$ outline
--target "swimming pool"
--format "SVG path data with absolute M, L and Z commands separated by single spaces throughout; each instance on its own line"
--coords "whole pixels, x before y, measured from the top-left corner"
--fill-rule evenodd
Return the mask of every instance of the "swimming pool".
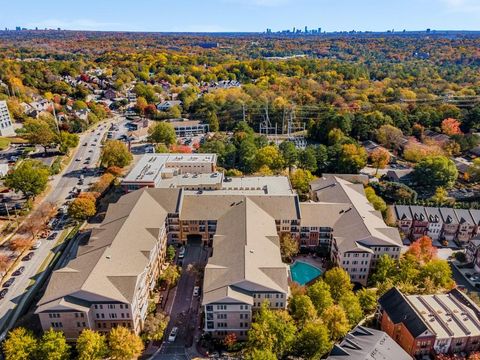
M 292 280 L 303 286 L 307 284 L 318 277 L 322 275 L 322 271 L 318 268 L 305 262 L 297 261 L 292 265 L 290 265 L 290 269 Z

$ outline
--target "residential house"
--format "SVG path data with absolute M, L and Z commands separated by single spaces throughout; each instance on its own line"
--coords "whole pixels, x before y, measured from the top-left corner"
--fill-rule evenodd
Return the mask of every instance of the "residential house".
M 379 298 L 379 313 L 381 329 L 394 339 L 406 352 L 412 356 L 418 357 L 431 354 L 462 353 L 480 350 L 480 322 L 479 318 L 480 308 L 463 293 L 455 288 L 446 294 L 426 295 L 404 295 L 396 288 L 392 288 Z
M 410 207 L 405 205 L 396 205 L 395 208 L 395 212 L 397 221 L 397 225 L 404 235 L 409 236 L 413 223 L 413 219 L 412 214 L 410 210 Z
M 157 109 L 160 111 L 167 111 L 171 109 L 172 107 L 176 106 L 180 106 L 182 105 L 182 101 L 176 100 L 170 100 L 162 102 L 158 104 L 157 105 Z
M 117 96 L 116 92 L 112 89 L 108 89 L 103 92 L 103 97 L 109 100 L 113 100 Z
M 465 249 L 466 261 L 469 263 L 473 263 L 475 268 L 476 272 L 480 271 L 476 268 L 479 268 L 480 262 L 480 258 L 479 260 L 480 255 L 478 252 L 480 248 L 480 236 L 477 235 L 468 241 L 465 247 Z
M 472 219 L 475 226 L 474 233 L 474 235 L 476 235 L 480 234 L 480 210 L 476 209 L 471 209 L 469 210 L 471 217 L 472 215 Z
M 413 171 L 412 167 L 407 169 L 398 169 L 388 170 L 385 176 L 389 181 L 396 182 L 403 182 L 407 180 L 409 176 Z
M 449 241 L 456 239 L 457 232 L 459 227 L 459 223 L 458 222 L 457 217 L 453 209 L 447 208 L 441 207 L 443 208 L 439 208 L 440 213 L 442 217 L 443 225 L 442 234 L 442 238 Z
M 424 207 L 428 223 L 427 230 L 427 235 L 433 240 L 439 240 L 441 236 L 442 232 L 443 224 L 441 215 L 439 209 L 434 207 Z
M 465 243 L 472 238 L 474 231 L 476 227 L 473 219 L 468 209 L 454 209 L 459 224 L 458 228 L 457 237 L 458 242 Z
M 357 360 L 361 359 L 394 360 L 413 360 L 413 357 L 404 350 L 385 332 L 358 325 L 348 333 L 340 342 L 335 344 L 326 360 Z
M 429 221 L 428 220 L 423 206 L 410 206 L 410 210 L 412 214 L 412 226 L 410 236 L 411 234 L 411 238 L 415 240 L 423 236 L 427 233 L 429 225 Z

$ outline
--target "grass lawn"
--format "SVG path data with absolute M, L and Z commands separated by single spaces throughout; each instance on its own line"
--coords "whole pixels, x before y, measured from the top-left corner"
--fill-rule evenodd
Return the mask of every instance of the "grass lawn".
M 2 137 L 0 137 L 0 150 L 4 150 L 4 149 L 8 148 L 11 142 L 8 138 Z

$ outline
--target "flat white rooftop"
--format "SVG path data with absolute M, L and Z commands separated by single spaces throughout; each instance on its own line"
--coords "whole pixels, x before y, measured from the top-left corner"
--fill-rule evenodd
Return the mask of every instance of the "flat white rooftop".
M 173 168 L 184 165 L 193 164 L 216 164 L 216 154 L 169 154 L 160 153 L 156 154 L 145 154 L 125 178 L 123 182 L 128 183 L 135 182 L 156 183 L 161 180 L 161 172 L 168 168 Z

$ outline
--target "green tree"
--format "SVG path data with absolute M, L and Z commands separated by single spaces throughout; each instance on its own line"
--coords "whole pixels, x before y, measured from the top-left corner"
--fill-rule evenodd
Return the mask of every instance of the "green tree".
M 155 314 L 149 314 L 146 318 L 143 331 L 144 331 L 144 339 L 151 341 L 158 341 L 162 340 L 165 331 L 168 325 L 169 320 L 169 316 L 163 313 L 159 313 Z
M 294 143 L 290 141 L 285 141 L 280 144 L 279 148 L 282 154 L 285 164 L 289 168 L 289 172 L 291 172 L 293 166 L 297 163 L 298 159 L 298 152 Z
M 282 258 L 285 261 L 291 261 L 294 256 L 298 254 L 299 248 L 298 242 L 292 237 L 290 233 L 283 233 L 280 237 L 280 247 Z
M 291 297 L 288 305 L 288 309 L 290 314 L 301 328 L 307 321 L 310 321 L 316 318 L 317 314 L 316 310 L 310 298 L 306 295 L 297 294 Z
M 277 360 L 276 356 L 271 350 L 259 349 L 254 348 L 249 351 L 246 355 L 245 360 Z
M 324 280 L 330 287 L 332 297 L 334 301 L 338 303 L 343 296 L 347 293 L 353 289 L 353 285 L 351 283 L 349 274 L 343 269 L 339 267 L 336 267 L 327 271 L 324 276 Z
M 479 182 L 480 180 L 480 158 L 477 158 L 472 161 L 472 165 L 470 165 L 467 171 L 468 176 L 469 180 L 470 180 L 474 182 Z
M 315 147 L 311 146 L 307 146 L 304 150 L 300 151 L 298 156 L 299 160 L 298 159 L 298 164 L 301 169 L 310 171 L 311 172 L 315 172 L 317 169 L 317 155 Z
M 27 360 L 32 359 L 37 347 L 37 341 L 33 334 L 29 331 L 24 328 L 19 327 L 12 330 L 8 332 L 7 338 L 3 344 L 3 350 L 6 360 Z
M 323 312 L 322 318 L 328 330 L 330 335 L 330 339 L 335 341 L 341 338 L 346 335 L 350 328 L 350 325 L 346 314 L 342 307 L 338 305 L 332 305 Z
M 453 161 L 444 156 L 431 156 L 423 159 L 417 164 L 413 171 L 412 176 L 417 185 L 432 189 L 439 187 L 443 187 L 447 189 L 451 188 L 455 183 L 458 176 L 458 172 Z
M 174 260 L 176 253 L 175 247 L 173 245 L 169 245 L 167 248 L 166 253 L 166 257 L 168 262 L 172 262 Z
M 95 201 L 89 198 L 84 197 L 82 198 L 80 197 L 73 200 L 70 204 L 68 208 L 68 213 L 71 218 L 78 220 L 84 220 L 90 217 L 95 215 L 96 209 Z
M 384 253 L 379 259 L 376 266 L 374 274 L 372 276 L 372 282 L 375 284 L 383 283 L 388 279 L 394 277 L 397 273 L 398 269 L 397 268 L 397 262 L 390 256 Z
M 133 159 L 132 155 L 125 144 L 118 140 L 111 140 L 106 142 L 101 154 L 101 164 L 107 168 L 112 166 L 116 166 L 122 168 L 129 165 Z
M 364 313 L 368 314 L 369 313 L 373 312 L 376 308 L 377 304 L 377 300 L 376 291 L 373 289 L 361 288 L 363 289 L 358 290 L 357 295 L 360 305 Z
M 363 317 L 363 311 L 361 306 L 359 300 L 352 291 L 348 291 L 341 297 L 338 303 L 344 310 L 346 314 L 350 324 L 353 325 L 357 324 Z
M 37 348 L 37 354 L 36 359 L 45 360 L 66 360 L 70 358 L 70 347 L 67 343 L 63 332 L 56 331 L 52 329 L 50 329 L 44 333 L 41 339 Z
M 57 135 L 52 125 L 43 120 L 39 119 L 29 119 L 24 123 L 23 130 L 25 135 L 24 136 L 29 142 L 33 144 L 42 146 L 46 153 L 48 148 L 54 146 L 52 145 L 58 141 Z
M 83 110 L 88 108 L 87 104 L 84 101 L 78 100 L 73 103 L 72 108 L 75 110 Z
M 309 192 L 309 187 L 310 183 L 314 180 L 314 177 L 309 170 L 297 169 L 290 176 L 290 180 L 293 187 L 295 189 L 300 193 L 298 194 L 308 194 Z
M 420 271 L 420 278 L 424 283 L 427 278 L 430 279 L 437 288 L 449 288 L 454 284 L 452 278 L 452 272 L 450 267 L 447 261 L 442 259 L 434 259 L 429 262 L 422 267 Z
M 280 310 L 270 310 L 267 302 L 263 302 L 258 312 L 255 316 L 248 334 L 248 343 L 247 345 L 249 349 L 261 349 L 272 352 L 279 358 L 281 358 L 291 350 L 296 334 L 296 328 L 292 318 L 286 311 Z
M 49 168 L 39 161 L 27 159 L 21 163 L 5 177 L 5 185 L 15 191 L 20 191 L 27 198 L 35 197 L 45 190 L 50 174 Z
M 334 303 L 333 299 L 330 293 L 330 286 L 326 282 L 321 279 L 319 279 L 312 285 L 307 288 L 307 293 L 311 300 L 316 310 L 319 317 L 321 317 L 326 308 L 331 307 Z
M 70 148 L 74 148 L 78 145 L 79 141 L 79 137 L 77 134 L 73 134 L 63 131 L 61 131 L 59 136 L 60 150 L 61 152 L 66 153 L 67 153 Z
M 329 338 L 328 328 L 319 320 L 311 320 L 305 324 L 299 333 L 295 345 L 295 353 L 303 359 L 320 360 L 331 348 L 332 344 Z
M 138 358 L 141 354 L 144 348 L 141 338 L 134 333 L 130 330 L 124 327 L 120 326 L 112 329 L 109 334 L 108 339 L 108 343 L 110 350 L 110 358 L 117 360 L 129 360 Z
M 403 135 L 402 131 L 394 126 L 386 124 L 388 125 L 383 125 L 378 129 L 376 134 L 377 140 L 380 144 L 390 149 L 394 150 L 399 148 Z
M 175 131 L 173 125 L 167 122 L 159 122 L 149 128 L 148 133 L 149 133 L 148 140 L 152 142 L 157 144 L 159 143 L 163 143 L 168 146 L 176 143 L 176 136 Z
M 95 331 L 88 329 L 82 331 L 77 340 L 76 347 L 78 354 L 78 360 L 97 360 L 104 359 L 108 353 L 108 349 L 106 340 L 105 336 Z

